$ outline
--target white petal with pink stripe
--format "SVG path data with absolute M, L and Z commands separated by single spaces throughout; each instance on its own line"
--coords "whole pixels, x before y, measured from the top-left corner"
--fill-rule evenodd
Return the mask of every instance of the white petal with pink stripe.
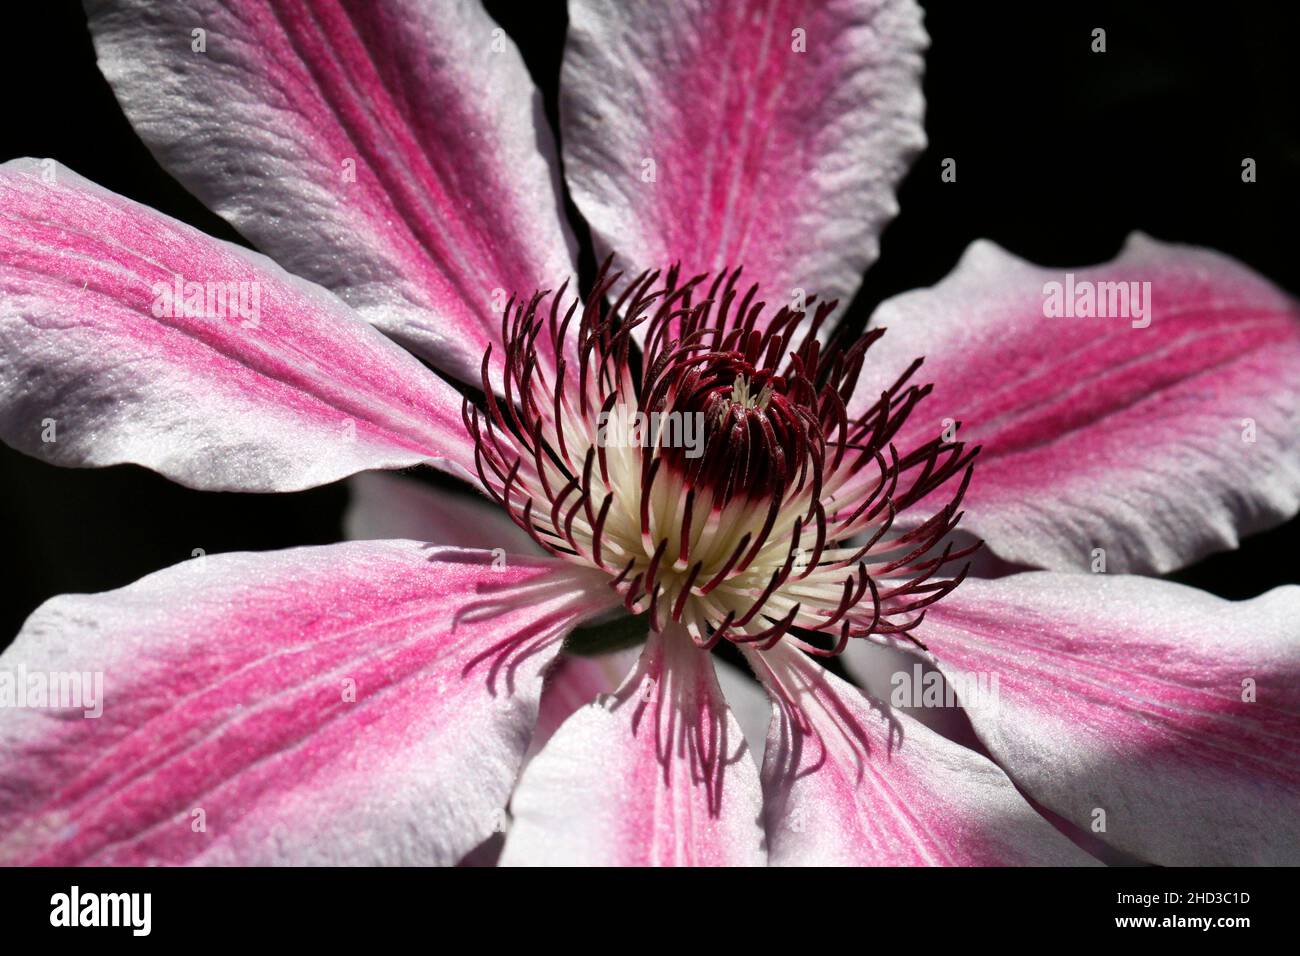
M 891 711 L 818 665 L 786 641 L 768 651 L 746 651 L 773 698 L 774 709 L 763 766 L 764 807 L 769 855 L 773 865 L 894 866 L 935 865 L 1089 865 L 1096 862 L 1036 813 L 999 768 L 982 755 L 942 737 L 911 717 Z
M 573 0 L 562 77 L 561 115 L 566 176 L 578 206 L 593 229 L 600 255 L 613 251 L 618 266 L 632 273 L 681 261 L 685 276 L 744 265 L 744 283 L 757 282 L 770 303 L 789 304 L 802 294 L 847 304 L 878 251 L 878 235 L 897 210 L 893 189 L 925 142 L 920 78 L 925 37 L 919 8 L 910 0 L 771 1 L 683 0 L 668 4 Z
M 543 673 L 573 623 L 605 609 L 602 594 L 580 573 L 549 560 L 520 558 L 498 567 L 489 552 L 440 549 L 401 541 L 351 543 L 262 554 L 230 554 L 199 558 L 106 594 L 61 596 L 38 608 L 0 662 L 11 673 L 101 673 L 103 716 L 84 720 L 80 711 L 48 707 L 0 709 L 0 862 L 34 864 L 451 864 L 504 824 L 503 809 L 535 723 Z
M 615 694 L 585 707 L 567 720 L 525 771 L 512 803 L 513 820 L 502 859 L 505 864 L 596 865 L 755 865 L 763 863 L 758 774 L 740 728 L 728 709 L 708 655 L 699 651 L 679 628 L 651 635 L 636 667 Z
M 328 482 L 367 468 L 395 468 L 435 459 L 463 474 L 473 469 L 473 447 L 463 432 L 461 396 L 330 293 L 290 274 L 260 254 L 218 240 L 89 182 L 55 163 L 28 159 L 0 165 L 0 435 L 8 444 L 51 463 L 68 466 L 101 466 L 132 461 L 188 486 L 207 490 L 290 491 Z
M 936 286 L 903 294 L 882 304 L 871 321 L 887 330 L 863 370 L 851 409 L 875 401 L 917 357 L 926 359 L 916 378 L 935 384 L 923 416 L 912 416 L 901 434 L 921 436 L 960 422 L 954 437 L 983 447 L 966 500 L 966 526 L 1008 560 L 1059 570 L 1092 568 L 1100 558 L 1108 572 L 1164 572 L 1237 544 L 1240 536 L 1283 522 L 1300 508 L 1300 304 L 1233 259 L 1212 251 L 1163 243 L 1134 234 L 1117 260 L 1074 270 L 1044 268 L 1021 260 L 985 241 L 973 244 L 950 275 Z M 1049 282 L 1073 289 L 1076 305 L 1101 294 L 1105 309 L 1127 315 L 1054 315 Z M 1131 284 L 1145 301 L 1139 318 Z
M 534 87 L 516 47 L 475 1 L 369 0 L 204 0 L 160 4 L 149 0 L 92 0 L 86 4 L 100 66 L 132 124 L 167 170 L 285 268 L 338 292 L 367 319 L 460 377 L 476 383 L 483 354 L 498 333 L 505 296 L 561 282 L 573 272 L 572 239 L 562 219 L 554 145 Z M 204 31 L 204 52 L 193 50 L 195 29 Z
M 1032 572 L 992 581 L 970 580 L 933 609 L 920 631 L 944 671 L 998 675 L 998 707 L 969 710 L 976 732 L 1002 766 L 1035 799 L 1101 839 L 1151 862 L 1172 865 L 1294 864 L 1300 861 L 1300 587 L 1288 586 L 1249 601 L 1231 602 L 1179 584 L 1135 577 Z

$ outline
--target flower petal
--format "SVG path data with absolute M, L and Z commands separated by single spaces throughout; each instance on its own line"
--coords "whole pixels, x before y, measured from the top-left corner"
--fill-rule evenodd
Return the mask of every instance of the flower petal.
M 530 746 L 530 758 L 540 752 L 564 723 L 574 714 L 600 697 L 615 692 L 624 678 L 640 656 L 640 648 L 627 648 L 603 654 L 586 656 L 562 653 L 547 675 L 541 698 L 539 717 Z
M 563 633 L 576 619 L 604 608 L 588 580 L 554 562 L 520 558 L 498 570 L 487 553 L 423 547 L 413 542 L 363 542 L 258 554 L 229 554 L 195 559 L 110 593 L 57 597 L 37 610 L 0 660 L 0 692 L 4 675 L 102 674 L 102 716 L 91 720 L 70 709 L 0 709 L 0 861 L 33 864 L 450 864 L 502 825 L 501 814 L 535 721 L 543 671 L 558 650 Z
M 726 706 L 708 654 L 697 650 L 683 632 L 652 633 L 637 665 L 616 694 L 584 708 L 566 722 L 524 772 L 512 803 L 514 818 L 502 857 L 502 864 L 661 865 L 735 865 L 763 863 L 758 774 L 738 726 Z
M 1300 305 L 1261 277 L 1220 253 L 1133 236 L 1116 261 L 1070 272 L 1031 265 L 986 242 L 974 243 L 951 274 L 937 286 L 896 297 L 881 305 L 872 322 L 890 330 L 872 349 L 855 397 L 858 408 L 874 401 L 915 357 L 926 356 L 917 378 L 935 384 L 929 416 L 909 421 L 917 437 L 929 437 L 947 422 L 961 421 L 959 438 L 983 446 L 966 500 L 965 528 L 983 537 L 999 555 L 1014 562 L 1060 570 L 1089 568 L 1104 550 L 1105 571 L 1165 572 L 1237 543 L 1239 537 L 1287 520 L 1300 504 Z M 1046 317 L 1048 283 L 1056 282 L 1063 300 L 1073 282 L 1075 304 L 1099 283 L 1150 283 L 1145 317 Z
M 376 540 L 406 538 L 437 544 L 522 555 L 542 555 L 542 550 L 528 534 L 518 527 L 502 508 L 469 491 L 450 491 L 432 487 L 414 479 L 382 471 L 358 473 L 348 480 L 350 501 L 344 516 L 344 535 L 351 540 Z
M 215 239 L 86 181 L 55 162 L 26 159 L 0 165 L 0 437 L 14 447 L 55 464 L 92 467 L 134 461 L 188 486 L 208 490 L 291 491 L 332 481 L 361 469 L 400 467 L 439 457 L 463 474 L 473 474 L 473 447 L 461 420 L 462 397 L 329 293 L 289 274 L 261 255 Z M 174 302 L 177 277 L 190 284 L 188 302 Z
M 976 732 L 997 761 L 1035 800 L 1111 844 L 1150 862 L 1172 865 L 1300 863 L 1300 587 L 1288 586 L 1249 601 L 1230 602 L 1182 585 L 1136 577 L 1028 572 L 993 581 L 971 580 L 932 608 L 919 633 L 946 674 L 983 675 L 988 687 L 997 678 L 996 706 L 968 710 Z
M 101 67 L 134 127 L 168 171 L 285 268 L 336 291 L 370 322 L 475 384 L 486 347 L 498 338 L 505 295 L 554 286 L 573 273 L 572 239 L 562 219 L 554 144 L 534 87 L 516 47 L 475 1 L 451 3 L 422 0 L 206 0 L 161 4 L 148 0 L 88 0 L 89 21 Z M 205 51 L 195 52 L 200 29 Z
M 719 657 L 714 658 L 715 671 L 729 709 L 741 729 L 752 757 L 760 767 L 765 746 L 768 726 L 771 718 L 771 709 L 768 696 L 750 671 L 732 665 Z
M 595 233 L 598 253 L 614 252 L 617 265 L 632 272 L 682 263 L 685 275 L 743 265 L 745 282 L 759 282 L 762 295 L 777 305 L 804 293 L 848 303 L 878 251 L 878 234 L 898 210 L 892 191 L 924 143 L 920 75 L 926 42 L 919 8 L 910 0 L 828 0 L 822 3 L 682 0 L 671 5 L 571 0 L 569 36 L 562 71 L 561 110 L 566 177 L 577 204 Z
M 986 758 L 941 736 L 914 719 L 885 709 L 784 641 L 769 651 L 746 650 L 751 662 L 768 687 L 775 704 L 762 771 L 769 857 L 774 865 L 1079 865 L 1095 862 L 1033 810 L 1002 771 Z
M 608 653 L 588 656 L 562 654 L 548 675 L 542 694 L 539 719 L 530 748 L 530 754 L 539 753 L 569 717 L 601 696 L 614 693 L 640 656 L 641 648 L 633 647 Z M 720 659 L 714 658 L 714 669 L 727 706 L 740 727 L 753 759 L 760 760 L 771 711 L 767 696 L 750 675 Z

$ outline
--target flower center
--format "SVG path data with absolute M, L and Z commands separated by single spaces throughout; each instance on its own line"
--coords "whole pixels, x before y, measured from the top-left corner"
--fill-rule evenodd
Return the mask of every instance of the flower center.
M 816 415 L 797 399 L 799 390 L 807 392 L 806 383 L 795 384 L 792 395 L 785 380 L 735 355 L 701 352 L 684 359 L 655 410 L 678 417 L 668 421 L 692 421 L 702 440 L 696 445 L 670 441 L 659 450 L 666 463 L 692 489 L 706 489 L 720 506 L 739 496 L 754 498 L 786 494 L 793 474 L 805 463 L 812 443 L 821 443 L 821 427 Z
M 544 291 L 506 307 L 503 387 L 499 397 L 489 385 L 490 353 L 483 362 L 484 409 L 465 403 L 465 422 L 475 440 L 479 476 L 486 490 L 548 552 L 605 572 L 630 613 L 648 613 L 651 628 L 678 621 L 701 647 L 723 639 L 769 646 L 787 635 L 813 653 L 839 653 L 853 636 L 883 640 L 909 636 L 929 605 L 960 583 L 947 569 L 970 551 L 941 546 L 957 522 L 975 451 L 935 436 L 900 456 L 894 444 L 905 419 L 930 387 L 908 384 L 920 361 L 867 408 L 849 412 L 864 356 L 881 331 L 871 332 L 844 348 L 824 350 L 816 334 L 836 304 L 809 302 L 813 309 L 781 308 L 764 323 L 757 287 L 738 291 L 739 270 L 680 282 L 677 270 L 645 273 L 622 286 L 606 265 L 585 302 Z M 940 490 L 945 503 L 916 519 L 898 523 L 898 516 Z

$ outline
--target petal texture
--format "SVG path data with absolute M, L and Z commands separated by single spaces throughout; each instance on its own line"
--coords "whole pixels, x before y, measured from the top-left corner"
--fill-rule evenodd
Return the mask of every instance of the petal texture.
M 1300 509 L 1300 305 L 1270 283 L 1221 253 L 1133 236 L 1113 263 L 1071 271 L 1033 266 L 984 241 L 974 244 L 943 283 L 886 301 L 872 320 L 890 331 L 872 349 L 855 397 L 859 407 L 874 401 L 914 358 L 926 357 L 917 379 L 936 384 L 926 417 L 914 415 L 908 424 L 921 437 L 960 421 L 959 439 L 982 445 L 962 524 L 1009 561 L 1055 569 L 1089 569 L 1101 559 L 1107 572 L 1165 572 L 1237 544 L 1239 536 L 1280 523 Z
M 211 237 L 99 187 L 52 162 L 28 159 L 0 165 L 0 436 L 10 445 L 58 465 L 101 466 L 133 461 L 188 486 L 207 490 L 290 491 L 328 482 L 365 468 L 393 468 L 437 458 L 460 474 L 473 473 L 473 448 L 461 421 L 462 397 L 328 292 L 285 272 L 265 257 Z
M 598 252 L 613 251 L 619 266 L 632 272 L 682 263 L 685 275 L 743 265 L 743 281 L 760 283 L 761 297 L 779 305 L 803 293 L 848 302 L 877 253 L 879 233 L 898 208 L 892 190 L 924 144 L 920 79 L 925 38 L 919 8 L 909 0 L 830 0 L 826 2 L 685 0 L 670 5 L 573 0 L 562 77 L 561 109 L 566 176 L 575 200 L 594 231 Z
M 588 656 L 562 655 L 548 675 L 543 691 L 539 718 L 529 754 L 538 753 L 568 718 L 600 697 L 615 693 L 639 658 L 642 649 L 635 647 L 604 654 Z M 758 683 L 746 672 L 720 659 L 713 659 L 713 666 L 727 706 L 741 729 L 752 759 L 761 761 L 770 715 L 769 699 Z
M 518 527 L 502 508 L 467 489 L 452 491 L 436 488 L 409 477 L 380 471 L 357 474 L 348 481 L 349 503 L 344 516 L 344 534 L 350 540 L 375 540 L 407 538 L 435 544 L 491 551 L 501 554 L 540 555 L 542 551 L 528 534 Z
M 986 758 L 939 735 L 912 718 L 886 709 L 814 662 L 787 642 L 766 651 L 746 651 L 756 671 L 768 686 L 775 706 L 762 770 L 769 856 L 773 865 L 1080 865 L 1095 862 L 1032 809 L 1003 772 Z
M 603 696 L 615 693 L 640 656 L 640 648 L 627 648 L 604 654 L 587 656 L 562 654 L 547 675 L 542 694 L 538 721 L 530 747 L 530 757 L 540 753 L 559 728 L 574 714 Z
M 736 721 L 728 711 L 707 653 L 699 651 L 682 632 L 651 635 L 636 667 L 616 694 L 583 708 L 565 722 L 524 773 L 512 804 L 514 818 L 502 857 L 503 864 L 628 865 L 743 865 L 763 863 L 758 773 Z
M 475 0 L 207 0 L 162 4 L 146 0 L 88 0 L 89 21 L 101 68 L 138 133 L 169 172 L 285 268 L 336 291 L 368 319 L 452 372 L 477 383 L 485 347 L 498 336 L 505 295 L 554 286 L 573 273 L 571 237 L 562 223 L 553 142 L 531 80 L 515 46 Z M 203 30 L 204 51 L 196 52 L 194 30 Z
M 1185 586 L 1150 579 L 1029 572 L 993 581 L 971 580 L 934 607 L 919 631 L 946 674 L 985 675 L 988 686 L 996 676 L 998 705 L 968 711 L 977 733 L 994 757 L 1033 798 L 1098 837 L 1151 862 L 1172 865 L 1300 863 L 1300 587 L 1279 588 L 1251 601 L 1229 602 Z
M 80 709 L 33 707 L 0 710 L 0 861 L 30 864 L 451 864 L 505 823 L 501 814 L 536 718 L 542 671 L 558 651 L 563 632 L 595 604 L 581 581 L 553 562 L 519 560 L 497 570 L 486 553 L 429 548 L 412 542 L 364 542 L 259 554 L 229 554 L 196 559 L 105 594 L 59 597 L 38 608 L 0 660 L 0 691 L 4 674 L 101 674 L 102 716 L 86 719 Z

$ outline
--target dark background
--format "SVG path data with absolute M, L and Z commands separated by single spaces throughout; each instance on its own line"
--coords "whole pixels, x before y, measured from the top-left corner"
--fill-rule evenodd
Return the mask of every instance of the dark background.
M 901 215 L 884 233 L 881 252 L 849 314 L 858 323 L 886 296 L 943 278 L 970 240 L 983 236 L 1044 265 L 1076 266 L 1111 258 L 1134 228 L 1161 238 L 1208 245 L 1229 253 L 1298 294 L 1296 267 L 1300 172 L 1300 60 L 1287 3 L 1195 5 L 1170 3 L 993 5 L 954 2 L 926 5 L 931 44 L 925 86 L 929 145 L 900 189 Z M 190 557 L 191 552 L 265 549 L 338 540 L 346 493 L 341 484 L 288 496 L 190 492 L 134 465 L 88 471 L 53 468 L 0 446 L 0 532 L 13 560 L 4 574 L 0 607 L 0 648 L 40 602 L 60 592 L 108 590 Z M 83 14 L 76 0 L 7 4 L 0 22 L 0 160 L 26 155 L 54 157 L 94 181 L 226 239 L 239 237 L 163 173 L 134 134 L 96 68 Z M 1299 520 L 1173 576 L 1226 597 L 1243 598 L 1298 579 Z M 519 44 L 553 116 L 565 24 L 562 2 L 489 2 L 489 9 Z M 958 182 L 940 182 L 941 158 L 957 158 Z M 1107 30 L 1107 53 L 1090 52 L 1092 28 Z M 1241 160 L 1256 159 L 1258 182 L 1241 183 Z

